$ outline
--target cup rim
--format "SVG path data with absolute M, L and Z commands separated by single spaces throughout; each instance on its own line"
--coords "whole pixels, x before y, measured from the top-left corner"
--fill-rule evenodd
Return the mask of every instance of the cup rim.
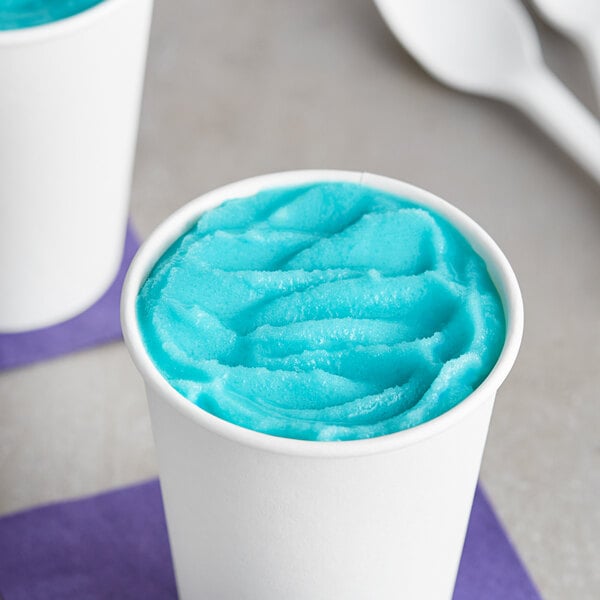
M 275 173 L 250 178 L 217 188 L 189 202 L 165 219 L 144 242 L 133 259 L 126 276 L 121 297 L 121 321 L 125 343 L 135 364 L 146 384 L 177 411 L 197 424 L 213 433 L 239 443 L 270 452 L 298 456 L 325 458 L 361 456 L 383 452 L 393 451 L 438 435 L 465 418 L 494 395 L 510 371 L 518 354 L 523 332 L 523 303 L 517 279 L 506 257 L 487 232 L 465 213 L 434 194 L 402 181 L 365 172 L 334 170 L 301 170 Z M 252 196 L 262 189 L 331 181 L 350 182 L 392 193 L 430 208 L 453 224 L 484 260 L 501 298 L 506 320 L 506 336 L 502 351 L 493 369 L 478 387 L 454 407 L 437 417 L 411 428 L 377 437 L 357 440 L 331 441 L 302 440 L 277 436 L 252 430 L 232 423 L 214 415 L 195 405 L 174 389 L 160 373 L 146 351 L 137 322 L 136 303 L 138 292 L 155 263 L 169 246 L 194 224 L 201 214 L 228 199 Z
M 106 17 L 119 8 L 119 5 L 132 0 L 101 0 L 97 4 L 72 15 L 46 23 L 14 29 L 0 30 L 0 47 L 24 44 L 41 43 L 48 41 L 56 37 L 70 35 L 93 24 Z

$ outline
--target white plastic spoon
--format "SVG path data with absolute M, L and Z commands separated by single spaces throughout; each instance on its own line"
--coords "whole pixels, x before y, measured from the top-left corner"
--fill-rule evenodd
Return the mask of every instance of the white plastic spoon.
M 375 0 L 376 5 L 395 36 L 429 73 L 449 86 L 465 92 L 497 98 L 514 105 L 528 115 L 576 160 L 600 185 L 600 124 L 562 83 L 545 66 L 535 28 L 523 6 L 514 0 Z
M 539 13 L 555 28 L 578 45 L 586 58 L 595 86 L 597 99 L 600 104 L 600 0 L 532 0 Z

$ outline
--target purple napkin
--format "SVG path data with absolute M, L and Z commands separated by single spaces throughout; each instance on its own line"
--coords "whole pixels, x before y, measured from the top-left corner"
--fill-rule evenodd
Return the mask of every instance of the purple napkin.
M 157 480 L 81 500 L 59 503 L 0 518 L 0 595 L 5 600 L 46 600 L 50 598 L 76 598 L 80 600 L 99 600 L 112 598 L 139 600 L 165 600 L 177 598 L 159 485 Z M 482 490 L 478 489 L 476 495 L 453 600 L 541 600 Z
M 478 486 L 474 500 L 454 594 L 453 600 L 541 600 L 541 596 L 532 582 L 481 486 Z
M 34 331 L 12 334 L 0 334 L 0 370 L 22 366 L 122 338 L 119 315 L 119 308 L 121 289 L 127 268 L 140 244 L 130 225 L 127 232 L 122 263 L 118 275 L 111 286 L 98 302 L 83 313 L 63 323 Z

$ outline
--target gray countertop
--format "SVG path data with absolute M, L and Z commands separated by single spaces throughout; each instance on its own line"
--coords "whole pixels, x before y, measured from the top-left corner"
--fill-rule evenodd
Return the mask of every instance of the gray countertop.
M 453 92 L 428 77 L 394 40 L 371 3 L 364 0 L 309 0 L 305 2 L 180 0 L 177 4 L 156 0 L 132 197 L 133 221 L 143 238 L 174 209 L 209 189 L 251 175 L 297 168 L 338 168 L 369 171 L 403 179 L 432 191 L 463 209 L 489 231 L 510 258 L 521 284 L 526 308 L 525 336 L 517 364 L 498 396 L 482 470 L 482 480 L 532 576 L 547 600 L 600 598 L 600 280 L 600 189 L 523 117 L 501 104 Z M 143 387 L 122 343 L 115 343 L 0 375 L 0 513 L 5 513 L 51 500 L 82 495 L 151 477 L 156 473 Z M 538 22 L 547 61 L 589 108 L 596 109 L 592 89 L 582 57 L 575 48 Z

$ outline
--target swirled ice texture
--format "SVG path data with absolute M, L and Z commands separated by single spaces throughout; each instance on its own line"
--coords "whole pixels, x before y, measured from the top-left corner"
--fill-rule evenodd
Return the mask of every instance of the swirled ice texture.
M 146 349 L 162 374 L 177 391 L 208 412 L 240 426 L 278 436 L 311 440 L 347 440 L 375 437 L 403 430 L 437 417 L 460 402 L 482 382 L 498 359 L 505 337 L 505 320 L 499 297 L 482 260 L 459 233 L 441 217 L 409 201 L 356 184 L 320 183 L 307 186 L 272 189 L 246 199 L 234 199 L 204 214 L 190 231 L 177 240 L 159 261 L 138 294 L 137 313 Z
M 69 17 L 84 11 L 101 2 L 103 0 L 0 0 L 0 30 L 20 29 L 49 23 Z

